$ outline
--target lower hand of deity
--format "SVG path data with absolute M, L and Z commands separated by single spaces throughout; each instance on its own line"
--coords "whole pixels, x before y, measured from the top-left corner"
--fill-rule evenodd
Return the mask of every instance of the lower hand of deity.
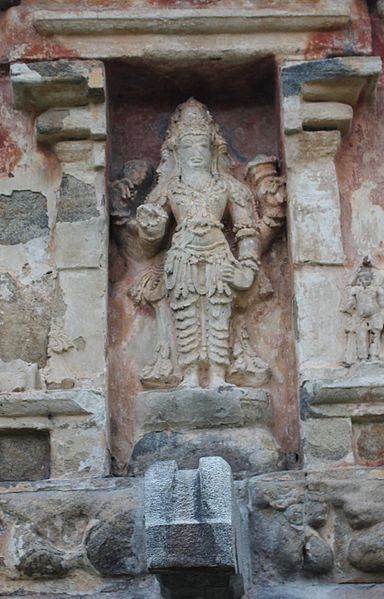
M 140 235 L 147 241 L 153 241 L 161 239 L 164 235 L 167 221 L 167 214 L 162 207 L 153 204 L 144 204 L 139 206 L 136 213 L 136 220 L 139 230 Z
M 222 274 L 223 280 L 229 284 L 232 288 L 239 290 L 245 290 L 250 288 L 254 281 L 255 275 L 255 271 L 251 267 L 239 263 L 233 264 L 225 265 L 222 270 Z

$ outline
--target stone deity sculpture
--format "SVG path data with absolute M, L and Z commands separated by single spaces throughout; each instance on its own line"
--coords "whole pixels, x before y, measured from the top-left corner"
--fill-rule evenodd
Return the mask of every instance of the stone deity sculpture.
M 150 253 L 157 252 L 166 233 L 171 216 L 176 220 L 176 227 L 165 261 L 165 279 L 169 303 L 175 322 L 178 362 L 183 374 L 183 384 L 190 387 L 199 386 L 199 368 L 203 364 L 209 367 L 209 385 L 217 386 L 225 382 L 226 369 L 229 364 L 229 335 L 232 299 L 235 291 L 248 289 L 252 284 L 258 269 L 258 246 L 251 194 L 247 187 L 225 172 L 220 163 L 226 149 L 226 144 L 207 109 L 193 98 L 179 107 L 173 116 L 163 147 L 158 183 L 143 205 L 139 206 L 136 216 L 140 236 Z M 223 231 L 223 219 L 227 210 L 231 219 L 237 247 L 237 258 L 232 252 Z
M 264 384 L 270 376 L 269 366 L 257 356 L 250 341 L 245 314 L 250 300 L 246 292 L 251 288 L 259 271 L 260 257 L 285 222 L 285 180 L 277 174 L 275 157 L 259 155 L 248 165 L 247 186 L 228 173 L 227 158 L 227 145 L 212 117 L 205 106 L 192 98 L 177 108 L 171 119 L 162 147 L 157 183 L 148 194 L 152 177 L 151 168 L 145 161 L 131 161 L 124 166 L 120 178 L 111 184 L 111 219 L 122 255 L 147 263 L 129 293 L 136 304 L 151 305 L 156 316 L 157 338 L 152 359 L 141 371 L 141 382 L 148 387 L 174 386 L 180 383 L 189 387 L 200 386 L 202 369 L 205 382 L 214 388 L 228 381 L 237 384 Z M 268 278 L 261 272 L 265 297 L 273 292 Z M 238 321 L 231 321 L 233 306 L 236 305 Z M 259 217 L 256 210 L 255 197 L 258 203 Z
M 384 328 L 384 289 L 383 282 L 379 280 L 370 263 L 365 262 L 356 273 L 351 284 L 347 287 L 341 308 L 342 312 L 349 315 L 348 322 L 345 330 L 347 339 L 345 363 L 350 365 L 358 361 L 381 361 L 381 345 Z

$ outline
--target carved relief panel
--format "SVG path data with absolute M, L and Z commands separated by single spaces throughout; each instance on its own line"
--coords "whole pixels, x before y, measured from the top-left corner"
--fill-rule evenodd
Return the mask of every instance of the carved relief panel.
M 272 153 L 277 148 L 277 127 L 273 104 L 264 108 L 263 120 L 272 119 L 274 133 L 268 130 L 263 134 L 262 121 L 257 124 L 261 136 L 254 139 L 238 121 L 242 113 L 257 122 L 249 107 L 226 107 L 225 129 L 214 117 L 208 105 L 192 96 L 177 104 L 167 101 L 173 109 L 155 120 L 149 103 L 141 108 L 151 124 L 161 125 L 149 133 L 145 120 L 142 148 L 134 132 L 132 138 L 137 154 L 132 147 L 123 152 L 116 141 L 123 136 L 115 124 L 115 139 L 112 143 L 110 197 L 111 232 L 110 371 L 112 419 L 122 430 L 122 415 L 126 425 L 126 434 L 133 440 L 138 433 L 134 415 L 143 396 L 153 402 L 155 395 L 147 395 L 150 390 L 175 390 L 176 394 L 194 389 L 209 390 L 227 389 L 235 398 L 234 389 L 272 389 L 286 381 L 286 386 L 276 401 L 275 410 L 288 392 L 290 384 L 280 367 L 278 353 L 292 341 L 280 327 L 290 311 L 288 285 L 284 289 L 277 270 L 287 277 L 287 261 L 284 239 L 286 194 L 284 177 L 279 174 L 279 159 Z M 137 124 L 122 114 L 121 95 L 117 97 L 111 108 L 112 132 L 114 119 L 119 115 L 137 129 Z M 295 446 L 295 434 L 290 424 L 286 444 L 287 449 Z M 126 403 L 116 409 L 121 393 L 125 388 Z M 125 465 L 114 456 L 118 463 L 117 471 L 124 471 Z M 275 427 L 284 426 L 276 414 Z M 217 98 L 213 90 L 211 99 L 214 107 Z M 281 360 L 281 366 L 286 369 L 288 360 Z M 242 155 L 234 143 L 242 147 Z M 160 110 L 153 104 L 153 113 Z M 156 138 L 149 142 L 146 135 Z M 173 411 L 171 401 L 167 409 Z M 283 339 L 280 349 L 278 339 Z

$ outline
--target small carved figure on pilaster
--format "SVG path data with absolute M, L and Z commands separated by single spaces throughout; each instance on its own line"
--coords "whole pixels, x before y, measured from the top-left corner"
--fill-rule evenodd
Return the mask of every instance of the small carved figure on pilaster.
M 345 328 L 346 338 L 346 346 L 345 363 L 349 366 L 358 362 L 377 362 L 383 360 L 383 356 L 384 308 L 384 282 L 367 258 L 365 259 L 345 291 L 341 307 L 341 311 L 348 315 L 348 320 Z

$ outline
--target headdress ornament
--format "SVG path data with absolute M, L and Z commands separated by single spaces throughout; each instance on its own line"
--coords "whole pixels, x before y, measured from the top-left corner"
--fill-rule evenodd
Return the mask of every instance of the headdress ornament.
M 159 179 L 168 177 L 178 169 L 177 162 L 177 149 L 180 139 L 186 135 L 200 135 L 205 134 L 209 136 L 212 144 L 213 166 L 213 172 L 217 172 L 227 158 L 227 145 L 221 133 L 218 125 L 213 119 L 206 106 L 197 100 L 191 97 L 185 102 L 179 105 L 171 117 L 166 137 L 162 145 L 161 152 L 162 159 L 158 169 Z

